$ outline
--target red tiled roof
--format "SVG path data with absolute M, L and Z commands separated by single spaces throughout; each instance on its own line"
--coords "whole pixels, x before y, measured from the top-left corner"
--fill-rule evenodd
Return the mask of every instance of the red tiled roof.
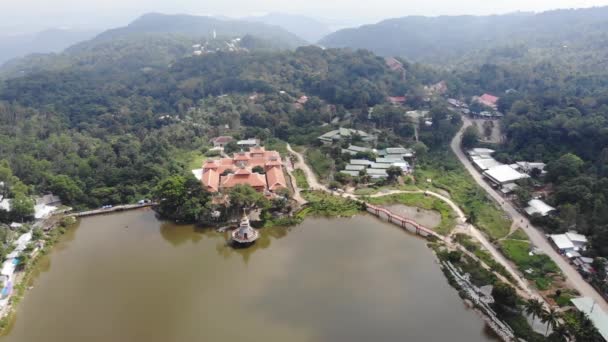
M 238 169 L 235 173 L 235 175 L 248 175 L 252 173 L 251 171 L 246 168 L 242 168 Z
M 214 144 L 215 143 L 228 143 L 234 140 L 233 139 L 233 138 L 229 136 L 219 136 L 212 140 Z
M 250 159 L 250 155 L 249 157 L 248 153 L 242 152 L 238 152 L 240 153 L 235 153 L 233 160 L 236 161 L 246 161 Z
M 394 71 L 403 69 L 403 64 L 394 58 L 392 57 L 387 57 L 385 60 L 387 66 Z
M 266 171 L 266 176 L 268 184 L 268 188 L 272 191 L 274 191 L 281 188 L 286 188 L 286 182 L 282 169 L 279 167 L 273 167 Z
M 499 97 L 494 96 L 490 94 L 484 93 L 480 98 L 481 101 L 485 104 L 490 103 L 488 104 L 496 105 L 498 100 L 499 100 Z
M 202 183 L 209 192 L 215 192 L 219 191 L 219 186 L 220 178 L 219 173 L 214 170 L 209 170 L 205 172 L 204 171 L 202 179 Z
M 280 160 L 276 159 L 272 159 L 267 162 L 266 161 L 265 167 L 282 166 L 282 162 Z
M 267 151 L 262 147 L 251 147 L 249 152 L 243 152 L 235 153 L 233 158 L 224 158 L 217 160 L 208 160 L 203 166 L 203 174 L 202 183 L 210 192 L 216 192 L 223 188 L 229 188 L 239 184 L 248 184 L 259 190 L 266 189 L 274 190 L 286 186 L 285 178 L 281 167 L 282 163 L 281 158 L 279 153 L 275 151 Z M 252 173 L 252 168 L 259 166 L 270 171 L 270 175 L 266 176 L 255 173 Z M 234 170 L 235 174 L 229 174 L 225 176 L 221 176 L 227 170 Z M 247 167 L 239 167 L 235 164 L 241 164 L 246 161 Z
M 224 177 L 222 177 L 222 181 L 220 187 L 223 188 L 231 188 L 237 185 L 242 184 L 246 184 L 251 186 L 255 188 L 266 188 L 266 183 L 262 175 L 255 173 L 249 173 L 251 174 L 244 175 L 230 174 Z
M 399 96 L 395 97 L 388 97 L 388 101 L 392 103 L 404 103 L 406 101 L 406 97 L 402 96 Z
M 217 169 L 219 166 L 216 160 L 207 160 L 203 165 L 203 169 L 205 170 L 210 169 Z

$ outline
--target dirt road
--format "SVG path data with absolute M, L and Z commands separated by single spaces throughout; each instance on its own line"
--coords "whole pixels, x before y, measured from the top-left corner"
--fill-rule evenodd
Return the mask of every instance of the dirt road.
M 466 223 L 466 217 L 464 213 L 457 204 L 447 197 L 431 191 L 413 190 L 415 191 L 395 190 L 391 190 L 372 195 L 369 197 L 381 197 L 390 195 L 407 193 L 411 194 L 422 193 L 439 199 L 449 205 L 457 216 L 457 223 L 463 232 L 467 233 L 480 242 L 485 249 L 490 253 L 497 262 L 505 267 L 505 268 L 517 282 L 518 287 L 523 290 L 528 297 L 540 298 L 536 291 L 530 287 L 528 283 L 522 277 L 513 266 L 487 239 L 477 228 L 470 224 Z M 308 182 L 311 188 L 332 193 L 328 188 L 320 184 L 315 174 L 306 163 L 303 156 L 299 153 L 293 150 L 288 143 L 287 148 L 289 152 L 296 156 L 298 160 L 295 167 L 303 170 L 306 176 Z M 354 199 L 360 199 L 356 195 L 344 193 L 340 195 L 342 196 Z

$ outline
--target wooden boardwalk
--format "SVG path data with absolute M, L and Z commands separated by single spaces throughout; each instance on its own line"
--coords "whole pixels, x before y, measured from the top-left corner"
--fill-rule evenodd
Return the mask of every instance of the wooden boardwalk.
M 401 227 L 407 231 L 425 237 L 434 236 L 442 240 L 445 238 L 431 229 L 424 226 L 414 221 L 395 214 L 386 209 L 372 205 L 368 203 L 365 203 L 366 209 L 369 213 L 373 214 L 381 219 L 384 219 L 391 223 L 395 224 Z
M 104 214 L 123 211 L 129 210 L 133 210 L 147 207 L 151 207 L 156 205 L 156 203 L 146 203 L 144 204 L 138 204 L 120 205 L 114 206 L 110 208 L 105 208 L 86 211 L 75 213 L 68 215 L 74 217 L 84 217 Z

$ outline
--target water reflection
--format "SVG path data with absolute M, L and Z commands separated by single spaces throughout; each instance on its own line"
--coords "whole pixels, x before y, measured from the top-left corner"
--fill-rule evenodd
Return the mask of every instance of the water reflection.
M 91 342 L 242 341 L 393 341 L 488 341 L 482 320 L 464 307 L 456 292 L 448 286 L 423 240 L 409 236 L 398 229 L 367 216 L 350 219 L 308 219 L 299 227 L 262 229 L 260 238 L 252 248 L 235 250 L 227 245 L 227 233 L 157 221 L 152 212 L 136 211 L 108 216 L 85 219 L 79 228 L 66 235 L 65 247 L 53 251 L 47 264 L 41 264 L 35 287 L 19 307 L 18 318 L 8 336 L 0 338 L 0 342 Z

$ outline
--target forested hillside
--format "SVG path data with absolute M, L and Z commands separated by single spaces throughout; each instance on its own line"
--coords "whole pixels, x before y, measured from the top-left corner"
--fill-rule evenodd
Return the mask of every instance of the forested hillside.
M 302 39 L 278 26 L 268 25 L 263 23 L 238 20 L 219 19 L 210 17 L 186 15 L 168 15 L 156 13 L 152 13 L 144 15 L 125 27 L 109 30 L 97 36 L 95 40 L 100 41 L 111 40 L 128 36 L 143 34 L 147 34 L 166 33 L 200 37 L 212 38 L 214 34 L 218 37 L 231 37 L 248 35 L 252 35 L 267 40 L 279 42 L 289 47 L 293 48 L 307 44 Z
M 353 52 L 306 47 L 293 52 L 222 52 L 178 60 L 169 68 L 147 71 L 125 68 L 120 62 L 113 68 L 106 65 L 101 69 L 84 66 L 73 66 L 57 71 L 44 71 L 5 81 L 0 87 L 0 155 L 8 161 L 13 173 L 37 192 L 49 190 L 59 195 L 66 203 L 77 206 L 97 206 L 103 204 L 129 202 L 146 195 L 159 180 L 171 173 L 184 172 L 192 152 L 202 154 L 209 138 L 227 132 L 245 136 L 280 137 L 286 139 L 304 139 L 309 133 L 311 142 L 329 116 L 345 116 L 348 111 L 367 113 L 367 107 L 383 102 L 386 96 L 418 85 L 402 82 L 398 74 L 389 71 L 383 59 L 365 51 Z M 305 94 L 312 98 L 303 109 L 293 107 L 294 100 Z M 255 93 L 259 94 L 255 100 L 248 98 Z
M 148 68 L 165 68 L 176 60 L 190 55 L 194 52 L 193 45 L 200 44 L 206 46 L 206 52 L 227 50 L 227 45 L 233 38 L 242 38 L 238 46 L 250 50 L 286 50 L 307 44 L 305 41 L 277 26 L 273 26 L 262 23 L 233 20 L 224 20 L 208 17 L 180 15 L 146 14 L 125 27 L 109 30 L 90 40 L 71 46 L 61 53 L 35 54 L 0 65 L 0 78 L 18 77 L 39 71 L 61 70 L 71 67 L 87 68 L 98 72 L 119 67 L 125 70 Z
M 506 61 L 516 63 L 526 59 L 526 62 L 543 60 L 582 70 L 605 68 L 608 54 L 608 7 L 572 10 L 558 10 L 537 14 L 525 13 L 491 16 L 472 16 L 408 17 L 386 20 L 377 24 L 342 30 L 329 35 L 320 42 L 323 46 L 336 47 L 365 48 L 384 56 L 401 56 L 413 61 L 438 64 L 443 67 L 470 64 L 478 65 L 488 62 Z

